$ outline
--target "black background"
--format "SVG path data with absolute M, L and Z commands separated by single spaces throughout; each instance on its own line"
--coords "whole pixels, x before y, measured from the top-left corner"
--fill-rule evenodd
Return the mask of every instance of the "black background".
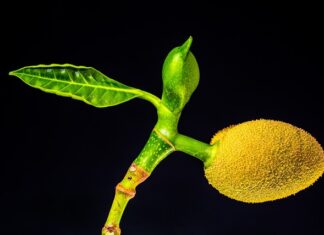
M 44 1 L 38 4 L 28 1 L 24 3 L 9 3 L 1 8 L 1 119 L 1 167 L 0 222 L 2 234 L 17 234 L 80 235 L 99 234 L 104 223 L 114 195 L 114 187 L 122 178 L 129 165 L 140 151 L 156 121 L 156 113 L 151 105 L 141 100 L 134 100 L 119 106 L 103 109 L 96 109 L 78 101 L 45 93 L 29 87 L 17 79 L 7 75 L 9 71 L 28 65 L 59 63 L 69 63 L 94 67 L 116 80 L 151 92 L 157 95 L 161 94 L 161 70 L 164 58 L 172 48 L 181 44 L 191 34 L 194 39 L 192 50 L 200 65 L 201 83 L 183 113 L 179 128 L 180 132 L 207 142 L 216 131 L 229 125 L 260 118 L 281 120 L 305 129 L 324 145 L 323 104 L 323 41 L 322 11 L 319 6 L 297 5 L 287 7 L 281 6 L 271 6 L 219 7 L 201 2 L 180 4 L 161 2 L 143 4 L 122 2 L 118 5 L 114 3 L 91 1 L 85 3 L 69 4 L 65 1 Z M 136 197 L 128 205 L 121 224 L 124 235 L 195 234 L 324 234 L 324 186 L 322 178 L 310 188 L 284 200 L 261 204 L 245 204 L 226 198 L 209 186 L 205 178 L 202 163 L 181 153 L 174 153 L 160 165 L 148 180 L 138 188 Z

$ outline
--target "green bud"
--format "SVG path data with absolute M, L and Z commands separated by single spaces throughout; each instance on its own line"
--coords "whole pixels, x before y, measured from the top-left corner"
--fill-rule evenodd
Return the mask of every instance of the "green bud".
M 190 36 L 186 42 L 182 46 L 174 48 L 168 55 L 165 60 L 163 66 L 162 74 L 163 82 L 163 86 L 162 101 L 172 112 L 176 113 L 181 112 L 184 107 L 197 87 L 199 82 L 199 69 L 198 64 L 193 54 L 189 50 L 192 43 L 192 37 Z

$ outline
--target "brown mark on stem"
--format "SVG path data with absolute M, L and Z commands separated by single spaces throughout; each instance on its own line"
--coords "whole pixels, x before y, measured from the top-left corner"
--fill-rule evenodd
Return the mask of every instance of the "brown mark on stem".
M 105 235 L 120 235 L 121 233 L 121 229 L 116 225 L 105 225 L 102 230 L 102 234 Z
M 126 195 L 131 199 L 135 196 L 136 192 L 135 188 L 149 177 L 150 174 L 145 170 L 134 163 L 132 163 L 132 164 L 128 170 L 124 178 L 116 187 L 116 192 L 120 192 Z
M 138 185 L 144 181 L 149 177 L 150 173 L 138 166 L 134 163 L 132 163 L 125 176 L 121 182 L 116 186 L 115 197 L 107 220 L 105 225 L 102 230 L 102 235 L 120 235 L 121 231 L 119 227 L 119 222 L 123 212 L 129 200 L 133 198 L 136 194 L 136 190 L 135 190 Z
M 120 192 L 124 194 L 130 199 L 134 197 L 135 197 L 136 191 L 135 189 L 128 189 L 124 187 L 120 182 L 116 187 L 116 192 Z

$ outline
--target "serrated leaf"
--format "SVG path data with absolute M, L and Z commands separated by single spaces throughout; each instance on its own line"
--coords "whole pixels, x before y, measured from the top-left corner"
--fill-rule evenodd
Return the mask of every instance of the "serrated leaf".
M 28 66 L 8 73 L 19 78 L 27 84 L 35 88 L 41 89 L 46 92 L 57 94 L 57 95 L 71 97 L 85 102 L 96 107 L 106 107 L 116 105 L 128 101 L 141 95 L 141 90 L 127 86 L 106 76 L 97 70 L 91 67 L 77 66 L 66 64 L 61 65 L 57 64 L 52 64 L 50 65 L 46 65 Z

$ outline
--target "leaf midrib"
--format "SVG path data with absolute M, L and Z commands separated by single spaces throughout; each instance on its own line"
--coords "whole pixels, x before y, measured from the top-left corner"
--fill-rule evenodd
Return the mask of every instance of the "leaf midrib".
M 114 87 L 110 87 L 98 85 L 94 85 L 89 83 L 83 84 L 85 83 L 80 83 L 72 81 L 69 81 L 59 80 L 56 78 L 52 78 L 52 79 L 40 76 L 23 73 L 19 73 L 15 72 L 14 75 L 23 76 L 25 75 L 37 78 L 43 80 L 51 81 L 60 83 L 64 83 L 74 85 L 84 86 L 89 87 L 96 89 L 100 89 L 117 91 L 121 91 L 125 92 L 139 95 L 138 90 L 139 89 L 136 89 L 129 87 L 129 89 L 118 88 Z

